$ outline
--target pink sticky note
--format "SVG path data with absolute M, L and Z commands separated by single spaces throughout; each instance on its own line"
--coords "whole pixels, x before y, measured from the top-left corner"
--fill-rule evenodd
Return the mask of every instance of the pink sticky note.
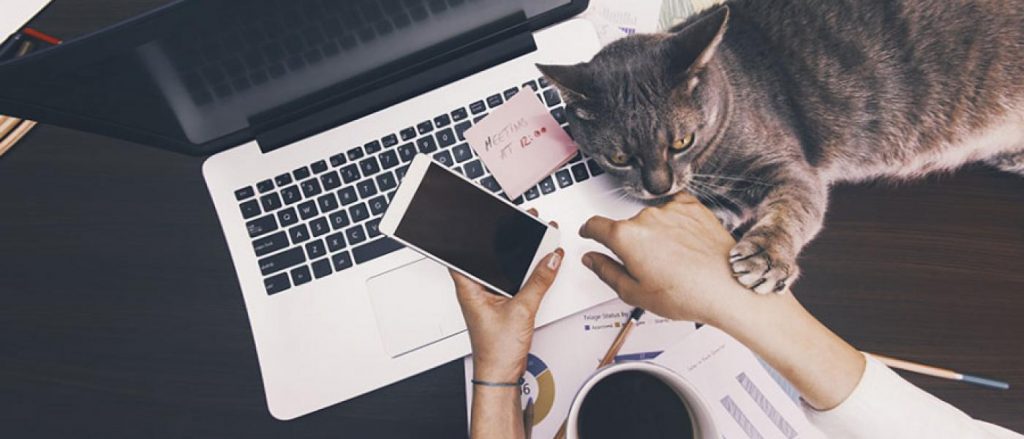
M 544 104 L 531 91 L 527 90 L 517 94 L 463 134 L 477 153 L 510 199 L 515 199 L 568 162 L 577 152 L 577 147 L 568 134 L 550 114 Z

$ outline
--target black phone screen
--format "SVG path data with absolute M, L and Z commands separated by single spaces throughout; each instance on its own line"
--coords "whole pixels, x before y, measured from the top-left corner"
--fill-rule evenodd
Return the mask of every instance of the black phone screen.
M 482 189 L 442 168 L 435 163 L 431 163 L 405 214 L 396 229 L 395 236 L 511 295 L 516 294 L 531 269 L 530 265 L 548 227 L 527 214 L 493 197 Z

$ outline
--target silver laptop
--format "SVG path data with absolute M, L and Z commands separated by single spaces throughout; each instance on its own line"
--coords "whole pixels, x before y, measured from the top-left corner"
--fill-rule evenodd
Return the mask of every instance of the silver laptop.
M 586 8 L 586 0 L 325 0 L 228 2 L 181 1 L 144 17 L 24 61 L 7 71 L 21 74 L 28 99 L 51 99 L 30 93 L 51 87 L 44 77 L 34 89 L 30 66 L 37 64 L 56 82 L 73 84 L 81 96 L 104 95 L 110 105 L 84 107 L 55 94 L 47 106 L 67 109 L 62 115 L 31 112 L 35 105 L 19 109 L 44 121 L 77 127 L 193 154 L 212 154 L 202 169 L 233 260 L 251 324 L 270 412 L 278 419 L 290 419 L 333 405 L 469 354 L 471 347 L 446 269 L 380 235 L 378 223 L 414 155 L 426 154 L 469 177 L 487 191 L 501 190 L 464 139 L 463 132 L 515 94 L 534 93 L 560 122 L 565 120 L 562 99 L 535 67 L 536 63 L 569 64 L 588 60 L 601 48 L 593 26 L 572 16 Z M 593 214 L 627 218 L 640 208 L 620 195 L 616 183 L 584 155 L 578 157 L 514 202 L 560 223 L 567 262 L 539 312 L 536 324 L 543 325 L 611 299 L 615 294 L 577 262 L 584 252 L 598 247 L 578 238 L 574 231 Z M 60 119 L 70 113 L 80 113 L 82 118 Z

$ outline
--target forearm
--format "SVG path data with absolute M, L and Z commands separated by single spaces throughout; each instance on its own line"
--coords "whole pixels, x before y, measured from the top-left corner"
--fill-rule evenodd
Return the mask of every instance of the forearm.
M 856 388 L 864 372 L 865 362 L 863 355 L 832 332 L 802 307 L 791 294 L 775 295 L 756 295 L 741 290 L 742 296 L 736 294 L 737 302 L 729 305 L 735 312 L 723 313 L 724 317 L 712 323 L 738 340 L 757 354 L 780 373 L 797 388 L 807 403 L 818 410 L 828 410 L 841 404 Z
M 525 437 L 519 389 L 514 387 L 487 387 L 474 385 L 471 415 L 471 437 L 475 439 L 509 438 L 520 439 Z

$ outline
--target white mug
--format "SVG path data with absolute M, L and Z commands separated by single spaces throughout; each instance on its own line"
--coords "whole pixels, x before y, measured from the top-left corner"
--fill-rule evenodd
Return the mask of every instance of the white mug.
M 652 363 L 644 361 L 632 361 L 610 365 L 595 372 L 581 387 L 574 398 L 568 414 L 566 434 L 567 439 L 579 439 L 578 420 L 582 404 L 593 387 L 599 382 L 610 375 L 621 372 L 630 371 L 637 371 L 645 373 L 657 378 L 675 391 L 685 404 L 694 428 L 694 437 L 698 439 L 717 439 L 721 437 L 716 428 L 710 409 L 695 387 L 683 377 L 668 368 Z

